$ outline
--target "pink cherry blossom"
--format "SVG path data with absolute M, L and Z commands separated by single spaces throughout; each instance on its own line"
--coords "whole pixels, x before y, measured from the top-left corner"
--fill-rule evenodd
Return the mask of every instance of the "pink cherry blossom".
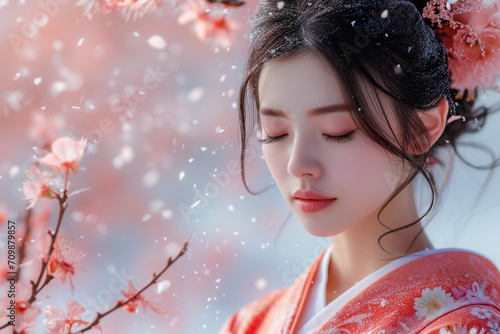
M 61 115 L 59 115 L 52 117 L 47 117 L 46 113 L 42 112 L 35 112 L 32 116 L 32 120 L 30 125 L 28 129 L 28 134 L 32 139 L 36 139 L 42 141 L 44 147 L 49 148 L 54 140 L 58 137 L 58 134 L 64 125 L 64 121 Z
M 500 13 L 496 9 L 500 4 L 500 0 L 485 1 L 471 0 L 460 1 L 451 5 L 445 0 L 430 0 L 423 12 L 423 16 L 430 19 L 439 28 L 434 31 L 441 39 L 447 50 L 449 63 L 452 79 L 452 88 L 459 90 L 459 97 L 466 88 L 471 93 L 477 87 L 485 88 L 491 86 L 498 89 L 494 76 L 500 72 Z
M 130 301 L 123 306 L 125 310 L 129 312 L 134 313 L 139 305 L 140 302 L 144 310 L 146 310 L 148 306 L 156 313 L 163 315 L 166 313 L 150 304 L 148 300 L 152 297 L 145 297 L 141 294 Z M 128 299 L 134 296 L 137 292 L 136 288 L 133 285 L 131 281 L 129 281 L 128 292 L 121 290 L 121 293 Z
M 163 0 L 120 0 L 117 5 L 121 10 L 123 16 L 128 20 L 131 18 L 135 19 L 142 17 L 147 14 L 152 13 L 163 7 Z
M 65 315 L 63 310 L 58 307 L 54 305 L 49 305 L 45 307 L 43 311 L 43 315 L 47 320 L 47 329 L 49 329 L 49 334 L 62 334 L 71 332 L 73 325 L 86 325 L 90 322 L 81 320 L 81 316 L 86 310 L 84 306 L 73 300 L 68 300 L 67 305 L 67 318 Z
M 180 14 L 177 19 L 177 23 L 182 25 L 190 22 L 198 20 L 203 21 L 208 16 L 204 14 L 210 11 L 209 9 L 207 1 L 201 0 L 186 0 L 184 4 L 180 9 Z
M 69 278 L 70 285 L 73 293 L 74 287 L 72 277 L 75 273 L 75 269 L 74 264 L 87 254 L 83 251 L 74 251 L 72 244 L 72 238 L 67 237 L 60 235 L 54 244 L 54 249 L 48 262 L 47 267 L 47 274 L 51 275 L 55 277 L 59 277 L 64 284 L 67 278 Z
M 226 48 L 230 46 L 234 38 L 233 33 L 235 29 L 239 28 L 239 24 L 234 20 L 227 17 L 224 11 L 217 11 L 215 7 L 210 8 L 207 2 L 203 0 L 186 0 L 185 5 L 181 7 L 177 22 L 182 25 L 192 22 L 193 31 L 200 40 L 212 40 L 214 44 Z M 219 8 L 225 8 L 224 6 Z
M 218 45 L 223 48 L 227 48 L 231 45 L 233 40 L 234 40 L 234 36 L 233 31 L 238 28 L 239 28 L 239 24 L 234 20 L 227 17 L 223 15 L 219 15 L 219 16 L 213 19 L 213 28 L 210 34 L 213 38 L 214 44 Z
M 115 10 L 119 2 L 123 2 L 124 1 L 116 0 L 81 0 L 76 3 L 79 7 L 80 6 L 84 7 L 86 13 L 90 15 L 91 14 L 97 12 L 107 13 L 111 11 Z
M 36 321 L 38 316 L 41 312 L 40 308 L 28 303 L 27 300 L 29 299 L 31 290 L 27 285 L 22 282 L 16 282 L 16 295 L 15 304 L 16 320 L 15 325 L 16 332 L 20 333 L 24 332 L 28 329 L 36 326 Z M 4 297 L 0 303 L 2 311 L 7 309 L 10 304 L 10 299 Z M 7 318 L 5 312 L 0 313 L 0 323 L 2 324 L 10 320 L 10 318 Z
M 76 5 L 84 7 L 86 14 L 90 15 L 93 13 L 98 12 L 107 13 L 116 10 L 121 11 L 122 14 L 127 20 L 131 18 L 136 19 L 145 15 L 146 14 L 151 13 L 163 7 L 165 2 L 162 0 L 79 0 Z
M 80 140 L 76 141 L 70 137 L 60 137 L 53 142 L 51 146 L 51 152 L 46 155 L 42 158 L 38 159 L 39 162 L 53 169 L 58 172 L 64 172 L 68 173 L 71 171 L 75 173 L 78 171 L 78 164 L 83 155 L 87 140 L 84 136 Z
M 55 193 L 50 187 L 49 181 L 45 175 L 44 176 L 38 166 L 35 165 L 30 168 L 30 175 L 28 175 L 31 179 L 24 183 L 22 190 L 25 197 L 29 204 L 27 209 L 33 208 L 36 203 L 39 199 L 44 197 L 49 198 L 55 198 Z

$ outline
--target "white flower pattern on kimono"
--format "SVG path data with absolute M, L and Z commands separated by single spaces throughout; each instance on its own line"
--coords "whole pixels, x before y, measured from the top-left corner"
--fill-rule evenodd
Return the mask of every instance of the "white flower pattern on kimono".
M 441 328 L 439 334 L 468 334 L 467 328 L 466 324 L 464 327 L 461 322 L 457 325 L 459 326 L 453 325 L 453 328 L 450 328 L 450 326 Z
M 451 326 L 441 328 L 439 334 L 483 334 L 487 331 L 485 329 L 481 329 L 478 333 L 477 327 L 473 327 L 469 330 L 467 330 L 467 325 L 463 326 L 460 322 L 458 326 L 458 327 L 454 325 L 452 329 Z
M 440 286 L 433 289 L 427 288 L 422 291 L 422 297 L 419 298 L 415 298 L 415 302 L 414 307 L 417 312 L 415 313 L 419 319 L 426 318 L 430 318 L 439 316 L 443 314 L 452 308 L 455 301 L 453 297 L 451 297 L 451 293 L 445 293 L 441 286 Z
M 500 334 L 500 326 L 498 322 L 497 322 L 493 324 L 492 322 L 488 322 L 488 326 L 490 329 L 490 333 L 493 334 Z
M 477 307 L 473 307 L 475 308 L 472 308 L 471 313 L 472 314 L 476 316 L 480 319 L 484 319 L 488 318 L 489 320 L 492 316 L 492 312 L 491 314 L 488 310 Z

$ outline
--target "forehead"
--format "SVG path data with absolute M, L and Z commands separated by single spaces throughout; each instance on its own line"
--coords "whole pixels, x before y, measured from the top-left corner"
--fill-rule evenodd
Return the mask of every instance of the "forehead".
M 346 102 L 343 94 L 343 88 L 337 74 L 333 71 L 328 62 L 321 56 L 315 53 L 309 52 L 285 59 L 275 58 L 264 65 L 259 76 L 258 89 L 260 108 L 273 108 L 291 112 L 298 110 L 307 110 L 318 107 L 334 104 L 343 104 Z

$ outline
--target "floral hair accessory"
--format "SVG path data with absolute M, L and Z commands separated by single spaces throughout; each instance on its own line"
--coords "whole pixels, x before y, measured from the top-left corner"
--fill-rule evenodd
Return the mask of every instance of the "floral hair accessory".
M 467 101 L 475 99 L 473 92 L 476 87 L 486 88 L 490 87 L 499 90 L 494 78 L 500 71 L 500 0 L 461 0 L 457 1 L 435 0 L 429 0 L 423 10 L 423 17 L 430 19 L 433 25 L 437 25 L 434 31 L 441 39 L 447 51 L 452 83 L 451 88 L 458 90 L 457 98 L 461 98 L 466 90 L 468 90 Z

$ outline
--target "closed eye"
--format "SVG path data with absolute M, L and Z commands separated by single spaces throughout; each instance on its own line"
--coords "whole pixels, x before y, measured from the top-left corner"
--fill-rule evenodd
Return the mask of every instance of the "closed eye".
M 344 135 L 340 136 L 332 136 L 324 134 L 322 134 L 326 137 L 325 139 L 329 141 L 333 141 L 339 143 L 344 143 L 348 142 L 352 140 L 355 134 L 356 130 L 352 130 L 352 131 Z
M 260 138 L 258 139 L 261 143 L 266 144 L 268 144 L 278 142 L 284 139 L 287 135 L 288 134 L 284 134 L 284 135 L 277 136 L 275 137 L 267 136 L 266 138 L 260 139 Z
M 325 134 L 323 134 L 323 135 L 327 141 L 330 141 L 340 143 L 344 143 L 348 142 L 352 140 L 355 134 L 356 130 L 353 130 L 348 133 L 340 136 L 333 136 Z M 288 134 L 284 134 L 279 136 L 274 137 L 268 136 L 267 137 L 262 139 L 258 139 L 260 143 L 266 144 L 275 143 L 280 141 L 284 139 Z

